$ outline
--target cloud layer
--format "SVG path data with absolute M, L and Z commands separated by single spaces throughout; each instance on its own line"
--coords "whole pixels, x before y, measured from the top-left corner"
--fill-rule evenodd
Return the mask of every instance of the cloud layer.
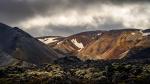
M 18 26 L 20 27 L 31 34 L 35 36 L 52 35 L 64 35 L 64 36 L 72 34 L 83 31 L 92 30 L 104 29 L 106 30 L 110 29 L 131 28 L 138 28 L 143 29 L 150 28 L 150 9 L 150 4 L 148 0 L 123 0 L 125 1 L 119 0 L 1 0 L 0 3 L 0 21 L 13 26 Z

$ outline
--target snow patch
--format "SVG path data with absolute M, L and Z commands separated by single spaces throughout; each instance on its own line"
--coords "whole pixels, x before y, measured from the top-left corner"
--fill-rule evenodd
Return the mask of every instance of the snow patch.
M 137 33 L 132 32 L 131 35 L 135 35 Z
M 73 45 L 75 45 L 79 48 L 81 49 L 84 48 L 83 44 L 78 42 L 77 41 L 76 39 L 72 39 L 71 42 L 75 44 Z
M 40 41 L 46 44 L 52 43 L 58 41 L 54 39 L 57 39 L 53 37 L 51 38 L 49 38 L 39 39 Z
M 146 36 L 150 35 L 150 32 L 145 32 L 145 33 L 141 31 L 143 30 L 140 31 L 142 34 L 142 36 Z
M 96 34 L 99 36 L 103 34 L 101 33 Z
M 143 36 L 147 36 L 150 35 L 150 32 L 146 32 L 148 33 L 143 33 Z

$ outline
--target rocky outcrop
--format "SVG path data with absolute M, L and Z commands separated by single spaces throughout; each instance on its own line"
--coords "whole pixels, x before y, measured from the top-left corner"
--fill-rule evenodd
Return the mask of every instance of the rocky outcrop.
M 136 46 L 129 50 L 130 51 L 126 54 L 125 58 L 130 59 L 141 59 L 150 58 L 150 36 L 147 36 L 143 37 L 141 41 L 137 44 L 135 45 Z

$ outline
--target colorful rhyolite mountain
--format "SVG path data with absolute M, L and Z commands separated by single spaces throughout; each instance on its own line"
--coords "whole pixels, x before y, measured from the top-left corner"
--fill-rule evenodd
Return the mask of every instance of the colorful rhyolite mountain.
M 60 51 L 64 52 L 65 54 L 68 53 L 74 55 L 75 55 L 80 58 L 84 60 L 89 59 L 95 60 L 100 59 L 106 59 L 104 60 L 111 59 L 120 59 L 125 57 L 135 48 L 139 47 L 143 49 L 148 48 L 150 47 L 150 29 L 145 30 L 133 29 L 121 29 L 119 30 L 101 31 L 92 31 L 84 32 L 66 37 L 56 42 L 53 42 L 56 44 L 52 46 L 52 47 L 59 50 Z M 51 42 L 50 44 L 47 45 L 51 45 Z

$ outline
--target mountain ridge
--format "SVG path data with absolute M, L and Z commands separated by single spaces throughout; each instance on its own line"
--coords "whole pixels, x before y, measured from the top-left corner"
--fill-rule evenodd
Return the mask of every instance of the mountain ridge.
M 124 57 L 129 53 L 130 49 L 131 49 L 137 46 L 141 46 L 149 47 L 150 42 L 149 39 L 150 39 L 149 36 L 150 35 L 149 31 L 150 29 L 142 30 L 138 29 L 134 29 L 130 28 L 131 29 L 120 29 L 116 30 L 102 31 L 101 30 L 95 31 L 91 31 L 83 32 L 66 37 L 64 38 L 66 39 L 59 42 L 56 42 L 54 46 L 53 47 L 60 50 L 61 51 L 66 53 L 67 52 L 72 55 L 76 55 L 79 58 L 84 59 L 82 60 L 89 59 L 93 60 L 102 59 L 120 59 Z M 85 46 L 81 49 L 76 47 L 80 44 L 84 45 Z M 89 39 L 93 38 L 92 37 L 95 37 L 94 40 L 90 41 Z M 84 40 L 89 42 L 88 43 L 84 42 Z M 65 51 L 65 49 L 68 49 L 68 51 Z M 94 34 L 93 36 L 90 34 Z M 82 36 L 84 37 L 86 38 L 82 38 Z M 81 39 L 82 41 L 79 40 Z M 91 37 L 89 37 L 90 35 Z M 73 43 L 72 41 L 73 39 Z M 98 33 L 95 33 L 96 32 Z M 77 42 L 74 42 L 75 41 Z

